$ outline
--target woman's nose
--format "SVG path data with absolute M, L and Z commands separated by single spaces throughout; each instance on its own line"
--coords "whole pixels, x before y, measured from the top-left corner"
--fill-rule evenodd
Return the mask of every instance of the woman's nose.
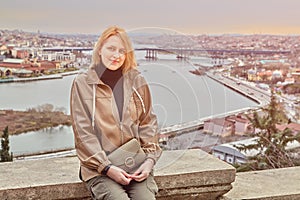
M 118 52 L 116 52 L 113 56 L 116 58 L 120 58 L 121 56 L 122 55 Z

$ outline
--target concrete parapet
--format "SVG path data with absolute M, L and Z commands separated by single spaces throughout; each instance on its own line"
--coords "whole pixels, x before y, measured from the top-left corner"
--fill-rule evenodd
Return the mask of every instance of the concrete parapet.
M 226 193 L 231 189 L 231 184 L 235 178 L 235 169 L 229 165 L 200 150 L 188 150 L 184 151 L 164 151 L 161 158 L 157 164 L 155 170 L 155 176 L 159 189 L 159 193 L 157 198 L 162 200 L 166 199 L 171 200 L 187 198 L 192 199 L 216 199 Z M 89 199 L 89 193 L 82 182 L 78 179 L 78 173 L 79 163 L 77 157 L 66 157 L 62 158 L 54 158 L 30 161 L 21 161 L 10 163 L 0 163 L 0 199 L 58 199 Z
M 156 199 L 182 199 L 186 197 L 190 199 L 203 199 L 207 200 L 214 199 L 223 195 L 231 189 L 231 184 L 235 178 L 235 169 L 231 166 L 200 150 L 190 150 L 186 151 L 165 151 L 156 167 L 155 176 L 159 189 L 159 193 Z
M 258 200 L 300 200 L 300 167 L 291 167 L 289 168 L 285 168 L 269 170 L 257 171 L 238 173 L 237 174 L 235 182 L 233 184 L 233 189 L 223 196 L 221 200 Z

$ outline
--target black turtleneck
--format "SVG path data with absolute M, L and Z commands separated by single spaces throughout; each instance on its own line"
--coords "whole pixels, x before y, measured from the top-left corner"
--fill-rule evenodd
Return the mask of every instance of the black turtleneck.
M 109 86 L 112 90 L 115 98 L 119 113 L 120 119 L 122 119 L 123 106 L 124 98 L 123 79 L 122 73 L 122 69 L 120 68 L 116 70 L 111 70 L 105 67 L 103 63 L 102 62 L 98 65 L 97 65 L 95 69 L 98 76 L 101 81 L 105 84 Z

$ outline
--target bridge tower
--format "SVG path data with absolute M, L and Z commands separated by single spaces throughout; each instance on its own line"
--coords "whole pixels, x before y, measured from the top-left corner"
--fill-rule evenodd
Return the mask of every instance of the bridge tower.
M 215 55 L 214 53 L 212 57 L 211 55 L 211 62 L 213 65 L 214 66 L 222 66 L 224 64 L 225 60 L 225 56 L 223 54 L 221 55 L 217 55 L 215 52 Z
M 177 57 L 176 55 L 177 59 L 185 59 L 189 58 L 187 49 L 184 49 L 180 48 L 179 51 L 175 52 L 177 53 Z
M 157 59 L 157 50 L 153 49 L 146 49 L 146 54 L 145 58 L 148 59 Z

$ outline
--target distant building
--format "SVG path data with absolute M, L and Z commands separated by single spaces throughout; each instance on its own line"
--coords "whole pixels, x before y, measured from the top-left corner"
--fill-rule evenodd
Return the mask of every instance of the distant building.
M 29 57 L 29 52 L 27 50 L 23 49 L 13 49 L 12 51 L 11 49 L 12 55 L 15 59 L 16 58 L 20 59 L 24 59 Z
M 4 60 L 6 57 L 4 55 L 0 55 L 0 62 Z
M 248 69 L 247 75 L 247 79 L 250 81 L 257 81 L 257 74 L 256 76 L 257 72 L 255 69 L 250 69 L 249 71 Z
M 2 55 L 7 52 L 8 52 L 8 50 L 7 46 L 3 45 L 1 46 L 0 47 L 0 55 Z
M 245 163 L 249 157 L 252 157 L 258 154 L 260 152 L 257 150 L 253 149 L 245 151 L 240 151 L 237 147 L 244 145 L 248 145 L 255 144 L 257 139 L 256 137 L 254 138 L 246 139 L 244 140 L 236 141 L 215 146 L 212 149 L 212 153 L 215 157 L 232 164 L 238 163 L 239 164 Z M 287 148 L 287 149 L 291 149 L 300 147 L 300 143 L 296 141 L 288 143 Z
M 266 70 L 268 71 L 261 71 L 257 73 L 257 80 L 260 81 L 271 81 L 272 79 L 272 71 L 270 70 Z
M 240 115 L 234 115 L 221 118 L 210 119 L 205 121 L 204 122 L 204 126 L 203 130 L 204 132 L 212 134 L 212 135 L 224 137 L 236 134 L 239 135 L 244 135 L 248 133 L 252 133 L 252 127 L 248 119 L 239 114 Z
M 291 77 L 293 77 L 296 83 L 300 83 L 300 68 L 294 68 L 296 69 L 292 69 L 291 73 Z
M 253 133 L 253 128 L 250 122 L 244 115 L 240 114 L 237 115 L 229 116 L 226 118 L 228 121 L 232 121 L 234 124 L 234 134 L 237 135 L 244 135 L 249 133 Z
M 281 131 L 282 131 L 287 128 L 289 128 L 295 136 L 297 133 L 300 133 L 300 124 L 292 122 L 288 124 L 276 125 L 276 128 L 280 130 Z
M 6 77 L 12 75 L 12 72 L 13 70 L 9 68 L 1 67 L 0 68 L 0 77 Z
M 10 59 L 5 59 L 1 62 L 0 63 L 1 77 L 6 76 L 10 76 L 14 75 L 20 77 L 27 77 L 32 75 L 33 73 L 33 71 L 27 69 L 31 67 L 30 64 L 26 64 L 25 60 L 23 59 L 16 59 L 8 58 Z
M 1 72 L 1 76 L 7 76 L 14 75 L 20 77 L 26 77 L 30 76 L 34 74 L 38 74 L 52 71 L 53 70 L 61 69 L 60 62 L 50 61 L 39 61 L 39 62 L 36 60 L 30 61 L 27 59 L 4 59 L 0 64 Z
M 76 55 L 70 52 L 43 52 L 39 55 L 41 58 L 41 60 L 54 61 L 65 61 L 70 63 L 71 62 L 75 62 L 76 60 Z
M 227 162 L 231 164 L 239 163 L 241 164 L 246 162 L 248 157 L 253 156 L 255 156 L 258 152 L 257 150 L 253 150 L 244 152 L 245 151 L 240 151 L 236 146 L 244 145 L 248 145 L 253 144 L 256 142 L 256 138 L 249 138 L 251 139 L 242 140 L 229 143 L 227 143 L 215 146 L 212 149 L 212 155 L 216 156 L 215 157 Z
M 272 79 L 278 79 L 283 77 L 282 72 L 280 70 L 277 70 L 273 71 L 272 75 Z
M 211 119 L 204 121 L 204 126 L 203 131 L 207 133 L 209 133 L 215 136 L 221 136 L 223 137 L 228 136 L 233 134 L 234 128 L 233 130 L 234 123 L 231 121 L 226 120 L 226 118 L 213 118 L 215 119 Z
M 284 83 L 283 81 L 282 85 L 293 84 L 295 83 L 295 78 L 291 77 L 287 77 L 286 79 L 285 77 Z
M 24 69 L 19 69 L 14 71 L 13 70 L 13 75 L 14 75 L 21 78 L 30 77 L 33 75 L 33 71 Z
M 255 69 L 251 69 L 247 71 L 247 79 L 250 81 L 256 82 L 257 81 L 271 81 L 272 79 L 281 78 L 283 76 L 281 71 L 277 70 L 273 71 L 269 70 L 265 70 L 263 69 L 259 71 Z

